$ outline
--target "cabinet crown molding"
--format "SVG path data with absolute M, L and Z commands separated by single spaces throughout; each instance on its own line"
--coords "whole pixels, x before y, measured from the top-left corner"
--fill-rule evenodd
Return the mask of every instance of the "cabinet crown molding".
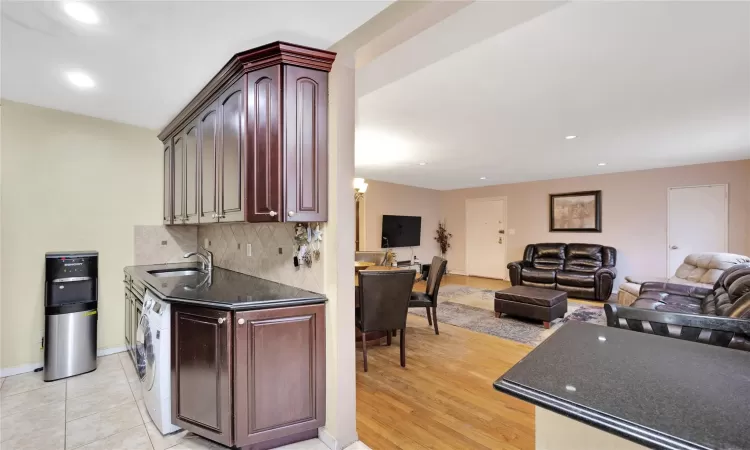
M 193 116 L 210 101 L 219 92 L 243 74 L 277 64 L 285 64 L 323 71 L 330 72 L 331 68 L 336 56 L 335 52 L 307 47 L 280 41 L 278 41 L 235 54 L 225 65 L 158 135 L 159 140 L 163 141 L 173 135 L 183 123 Z

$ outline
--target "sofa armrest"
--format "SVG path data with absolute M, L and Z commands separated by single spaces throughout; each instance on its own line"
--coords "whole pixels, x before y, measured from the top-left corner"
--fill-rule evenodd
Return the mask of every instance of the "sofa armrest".
M 701 299 L 707 296 L 713 292 L 711 289 L 690 285 L 662 282 L 646 282 L 641 285 L 640 294 L 651 291 L 667 293 L 668 294 L 697 298 Z
M 527 261 L 522 260 L 518 261 L 515 261 L 508 264 L 507 267 L 509 271 L 509 275 L 512 286 L 521 285 L 521 272 L 524 267 L 529 267 L 532 265 Z
M 604 305 L 607 322 L 607 326 L 696 342 L 750 351 L 750 320 L 739 319 L 717 316 L 655 311 L 655 310 L 621 306 L 613 304 Z
M 594 273 L 595 289 L 595 299 L 601 301 L 607 301 L 612 293 L 616 276 L 616 269 L 613 267 L 601 267 Z

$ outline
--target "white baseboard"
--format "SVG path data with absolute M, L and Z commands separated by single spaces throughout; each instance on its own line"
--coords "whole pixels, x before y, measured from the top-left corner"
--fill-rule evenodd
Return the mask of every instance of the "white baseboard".
M 331 450 L 342 450 L 346 449 L 357 450 L 372 450 L 359 440 L 351 443 L 342 445 L 331 434 L 327 431 L 325 427 L 319 427 L 318 430 L 318 436 L 319 440 Z
M 0 368 L 0 377 L 7 377 L 17 375 L 34 371 L 34 370 L 43 366 L 43 362 L 39 362 L 27 364 L 6 368 Z M 104 356 L 118 353 L 126 351 L 125 345 L 120 347 L 103 348 L 97 350 L 97 356 Z
M 465 276 L 467 275 L 465 271 L 457 270 L 450 270 L 449 269 L 448 274 L 453 275 L 460 275 Z

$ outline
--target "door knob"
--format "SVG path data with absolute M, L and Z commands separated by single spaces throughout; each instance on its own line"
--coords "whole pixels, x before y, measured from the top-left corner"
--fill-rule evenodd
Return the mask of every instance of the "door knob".
M 293 217 L 295 214 L 295 212 L 293 211 L 288 211 L 288 215 L 289 217 Z
M 269 214 L 272 217 L 276 216 L 277 214 L 278 213 L 274 211 L 270 211 Z
M 245 320 L 241 318 L 239 320 L 238 318 L 238 323 L 239 325 L 243 325 L 245 322 Z
M 674 245 L 673 245 L 669 248 L 673 250 L 679 249 L 678 248 L 678 246 Z
M 226 319 L 224 318 L 218 318 L 218 323 L 221 324 L 225 323 Z

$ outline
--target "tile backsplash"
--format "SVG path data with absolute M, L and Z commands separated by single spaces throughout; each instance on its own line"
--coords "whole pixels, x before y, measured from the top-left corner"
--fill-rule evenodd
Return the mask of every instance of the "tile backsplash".
M 252 224 L 238 223 L 234 224 L 215 224 L 199 226 L 197 232 L 197 243 L 201 246 L 206 246 L 206 241 L 210 242 L 207 248 L 214 253 L 214 262 L 216 266 L 319 293 L 323 293 L 323 254 L 309 268 L 303 265 L 295 268 L 293 261 L 295 247 L 294 234 L 295 223 Z M 251 244 L 252 256 L 247 256 L 247 244 Z M 325 240 L 325 224 L 321 224 Z
M 193 257 L 187 260 L 182 257 L 186 253 L 196 251 L 198 230 L 198 226 L 190 226 L 168 227 L 160 225 L 153 225 L 141 226 L 134 226 L 134 265 L 142 265 L 159 264 L 192 261 L 197 258 Z

